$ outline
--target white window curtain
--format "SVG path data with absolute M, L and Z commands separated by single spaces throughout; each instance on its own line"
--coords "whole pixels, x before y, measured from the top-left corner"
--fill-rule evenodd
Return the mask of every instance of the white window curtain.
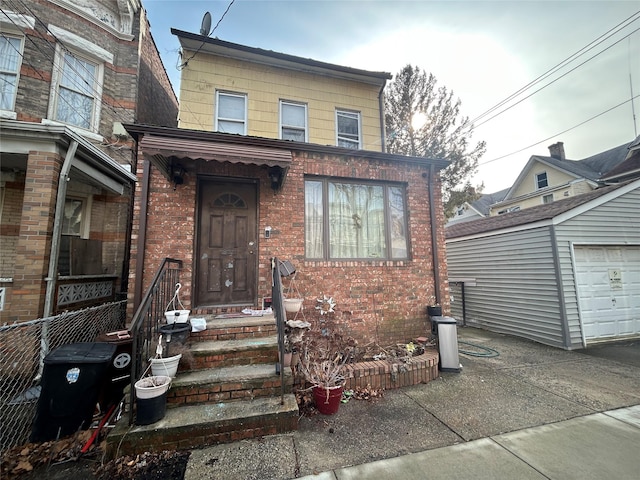
M 391 257 L 395 259 L 408 257 L 407 236 L 406 227 L 405 202 L 404 191 L 398 187 L 389 187 L 388 192 L 389 200 L 388 200 L 391 225 L 390 231 L 391 243 Z
M 87 61 L 78 58 L 65 52 L 62 74 L 59 86 L 57 104 L 56 117 L 59 121 L 87 129 L 91 128 L 95 102 L 94 93 L 97 71 L 97 66 Z
M 319 181 L 307 181 L 305 184 L 305 254 L 307 258 L 315 259 L 313 258 L 321 259 L 324 255 L 323 251 L 324 247 L 323 239 L 324 235 L 323 196 L 323 183 Z
M 383 186 L 329 183 L 328 201 L 329 205 L 329 257 L 334 258 L 385 258 L 386 250 L 384 230 L 384 193 Z
M 21 39 L 7 36 L 0 36 L 0 109 L 5 110 L 13 110 L 16 91 L 16 84 L 20 55 Z

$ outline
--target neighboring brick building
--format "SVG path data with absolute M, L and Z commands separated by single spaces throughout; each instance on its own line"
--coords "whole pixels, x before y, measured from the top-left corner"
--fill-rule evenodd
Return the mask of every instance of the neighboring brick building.
M 382 91 L 389 74 L 359 70 L 249 47 L 173 30 L 180 38 L 186 65 L 182 69 L 180 126 L 188 128 L 161 128 L 138 124 L 125 125 L 138 144 L 140 186 L 135 196 L 131 274 L 142 285 L 130 294 L 132 307 L 138 302 L 165 256 L 184 260 L 181 295 L 186 307 L 198 314 L 240 310 L 245 307 L 262 308 L 263 300 L 271 295 L 270 260 L 274 255 L 297 266 L 297 287 L 304 298 L 306 315 L 314 315 L 317 297 L 330 294 L 338 303 L 337 318 L 361 344 L 403 342 L 427 333 L 426 305 L 435 296 L 447 312 L 449 305 L 444 243 L 444 222 L 438 171 L 447 166 L 447 161 L 383 153 Z
M 142 122 L 170 126 L 177 125 L 177 101 L 150 33 L 148 20 L 139 0 L 115 0 L 90 3 L 70 0 L 30 0 L 22 2 L 3 2 L 0 15 L 3 85 L 0 91 L 0 164 L 0 322 L 24 321 L 112 299 L 127 288 L 132 198 L 136 164 L 131 142 L 121 124 L 131 122 Z

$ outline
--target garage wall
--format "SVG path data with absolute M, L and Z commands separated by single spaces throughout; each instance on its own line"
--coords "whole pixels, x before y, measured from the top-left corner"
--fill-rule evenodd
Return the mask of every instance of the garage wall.
M 592 245 L 596 246 L 629 245 L 640 245 L 640 217 L 639 213 L 640 197 L 640 188 L 631 191 L 559 224 L 555 227 L 561 271 L 563 280 L 562 287 L 564 292 L 567 320 L 572 346 L 579 347 L 582 343 L 582 335 L 578 305 L 578 295 L 576 289 L 574 261 L 572 257 L 572 243 L 577 246 Z
M 475 278 L 476 286 L 465 286 L 465 296 L 467 316 L 467 325 L 485 328 L 498 332 L 519 336 L 552 346 L 565 347 L 560 297 L 555 275 L 554 255 L 551 238 L 550 225 L 515 232 L 447 240 L 447 257 L 449 278 Z

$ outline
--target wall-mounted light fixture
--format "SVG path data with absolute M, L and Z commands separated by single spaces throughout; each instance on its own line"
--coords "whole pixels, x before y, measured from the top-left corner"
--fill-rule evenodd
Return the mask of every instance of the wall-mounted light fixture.
M 271 188 L 275 191 L 279 190 L 282 186 L 284 179 L 284 171 L 281 167 L 277 166 L 272 166 L 274 167 L 270 167 L 268 173 L 271 185 Z
M 175 164 L 177 165 L 171 165 L 171 177 L 174 184 L 174 191 L 177 187 L 177 185 L 182 185 L 184 182 L 184 176 L 186 172 L 182 166 Z

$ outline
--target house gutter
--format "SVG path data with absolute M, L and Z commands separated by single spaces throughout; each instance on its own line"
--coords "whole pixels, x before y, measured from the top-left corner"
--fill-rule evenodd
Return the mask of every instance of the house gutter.
M 385 121 L 384 100 L 383 95 L 384 89 L 386 85 L 386 80 L 384 80 L 379 92 L 378 96 L 379 106 L 380 124 L 381 128 L 381 151 L 386 153 L 386 134 Z
M 53 299 L 55 292 L 55 283 L 57 276 L 58 261 L 64 208 L 70 169 L 78 147 L 78 141 L 72 140 L 68 147 L 64 162 L 59 176 L 55 211 L 48 274 L 46 278 L 46 290 L 43 317 L 46 318 L 52 315 L 53 309 Z M 43 332 L 42 339 L 46 339 L 46 335 Z
M 144 156 L 143 177 L 141 192 L 141 201 L 140 212 L 139 229 L 137 243 L 137 253 L 133 310 L 136 311 L 140 304 L 142 295 L 144 264 L 144 249 L 146 242 L 147 220 L 147 215 L 149 196 L 150 172 L 150 160 Z
M 432 248 L 432 256 L 434 279 L 435 298 L 437 304 L 441 304 L 440 300 L 440 289 L 441 285 L 440 278 L 440 270 L 438 260 L 438 245 L 437 238 L 436 215 L 434 203 L 434 192 L 435 167 L 432 163 L 429 168 L 428 181 L 429 210 L 430 216 Z

